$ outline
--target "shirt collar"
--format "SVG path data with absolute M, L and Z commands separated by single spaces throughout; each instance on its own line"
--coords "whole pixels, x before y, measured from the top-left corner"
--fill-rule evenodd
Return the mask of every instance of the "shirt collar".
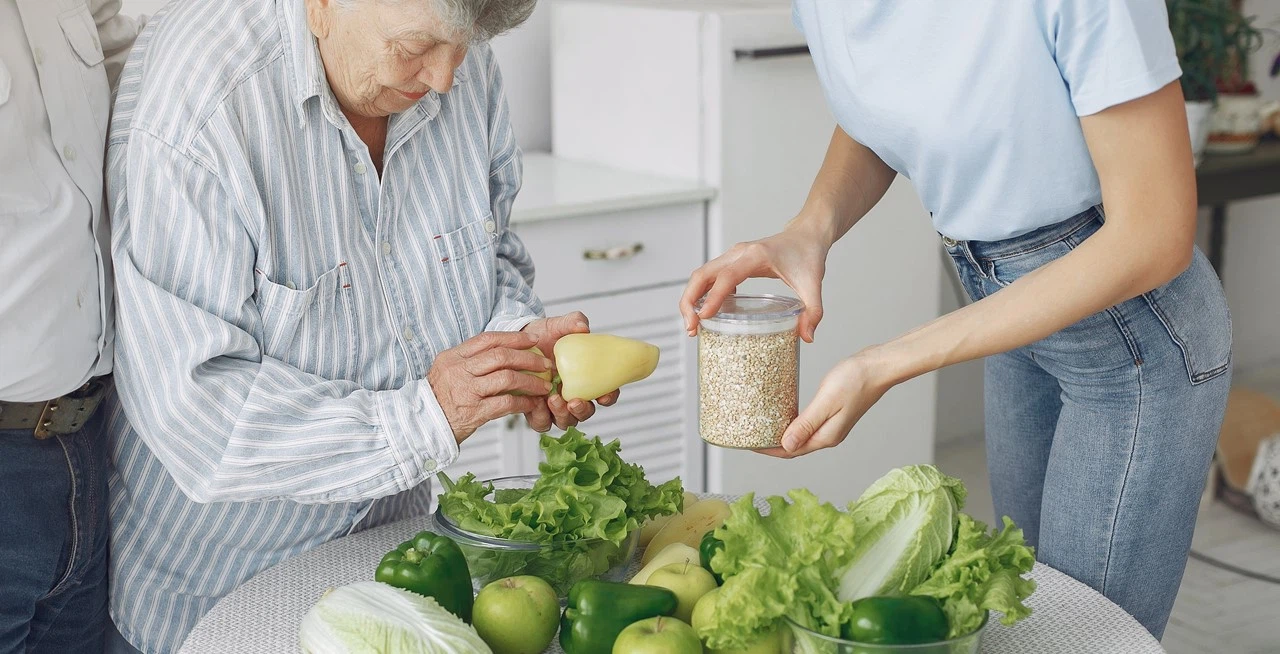
M 336 105 L 327 81 L 315 38 L 307 23 L 305 2 L 301 0 L 278 0 L 277 4 L 292 84 L 292 99 L 301 119 L 305 120 L 305 103 L 313 97 L 327 98 Z M 454 87 L 464 82 L 468 76 L 465 68 L 472 57 L 468 57 L 466 61 L 454 71 Z M 424 103 L 438 105 L 438 94 L 432 91 L 415 105 L 434 115 Z
M 307 24 L 305 3 L 301 0 L 277 0 L 281 28 L 292 85 L 291 96 L 301 118 L 305 119 L 303 112 L 305 103 L 312 97 L 323 97 L 329 91 L 315 39 Z

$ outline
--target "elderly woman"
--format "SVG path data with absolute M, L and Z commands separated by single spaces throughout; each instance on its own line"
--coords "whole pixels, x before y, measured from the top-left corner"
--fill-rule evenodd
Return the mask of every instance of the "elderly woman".
M 221 0 L 171 3 L 142 35 L 124 72 L 110 136 L 108 171 L 119 301 L 118 392 L 111 405 L 111 613 L 118 630 L 113 650 L 175 651 L 194 624 L 222 596 L 263 568 L 337 537 L 428 509 L 430 476 L 455 459 L 460 444 L 480 425 L 505 415 L 525 413 L 533 429 L 567 426 L 592 415 L 592 403 L 565 404 L 543 380 L 517 371 L 545 371 L 550 363 L 528 349 L 549 351 L 561 334 L 588 329 L 581 313 L 546 320 L 531 287 L 532 263 L 507 221 L 522 173 L 497 67 L 485 40 L 522 22 L 534 0 Z

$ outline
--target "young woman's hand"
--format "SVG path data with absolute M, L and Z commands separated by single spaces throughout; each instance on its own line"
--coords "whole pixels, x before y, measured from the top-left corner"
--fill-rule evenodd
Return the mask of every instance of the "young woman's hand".
M 715 315 L 726 298 L 735 292 L 738 285 L 750 278 L 778 278 L 797 293 L 805 308 L 799 319 L 798 329 L 800 337 L 811 343 L 822 314 L 821 282 L 825 273 L 825 261 L 832 243 L 818 231 L 796 227 L 789 227 L 776 235 L 760 240 L 736 245 L 724 254 L 698 268 L 692 274 L 680 302 L 680 309 L 690 336 L 696 335 L 700 319 Z M 695 310 L 695 303 L 705 295 L 706 299 L 700 312 Z
M 893 384 L 885 366 L 870 352 L 862 352 L 839 363 L 825 376 L 814 398 L 785 431 L 781 447 L 758 451 L 762 453 L 782 458 L 791 458 L 840 444 L 870 407 L 884 395 Z

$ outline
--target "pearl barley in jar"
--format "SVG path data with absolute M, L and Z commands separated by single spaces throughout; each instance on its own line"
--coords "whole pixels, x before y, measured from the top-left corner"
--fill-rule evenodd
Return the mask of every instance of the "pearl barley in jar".
M 798 410 L 798 347 L 797 322 L 804 305 L 794 298 L 768 295 L 730 295 L 716 315 L 699 321 L 699 413 L 700 435 L 708 443 L 722 447 L 750 449 L 778 447 L 788 425 L 796 418 Z

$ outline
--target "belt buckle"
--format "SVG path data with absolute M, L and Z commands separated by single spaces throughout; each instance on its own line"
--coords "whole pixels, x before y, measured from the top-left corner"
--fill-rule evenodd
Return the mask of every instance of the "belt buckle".
M 35 439 L 44 440 L 59 435 L 71 434 L 79 430 L 95 412 L 103 398 L 106 382 L 104 378 L 93 378 L 77 391 L 46 402 L 34 430 Z

